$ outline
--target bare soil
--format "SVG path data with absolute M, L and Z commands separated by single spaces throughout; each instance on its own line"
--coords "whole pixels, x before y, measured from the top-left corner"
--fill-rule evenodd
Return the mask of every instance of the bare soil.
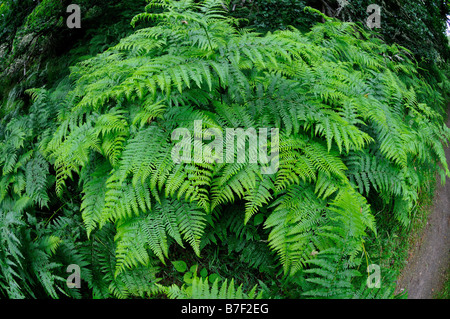
M 403 270 L 398 280 L 397 289 L 397 293 L 407 290 L 409 299 L 431 299 L 435 293 L 441 290 L 446 277 L 446 272 L 450 264 L 450 179 L 447 177 L 445 185 L 438 184 L 427 223 L 412 248 L 410 249 L 407 264 Z M 445 151 L 447 162 L 450 166 L 450 147 L 446 147 Z M 447 113 L 448 117 L 446 125 L 450 127 L 450 104 Z

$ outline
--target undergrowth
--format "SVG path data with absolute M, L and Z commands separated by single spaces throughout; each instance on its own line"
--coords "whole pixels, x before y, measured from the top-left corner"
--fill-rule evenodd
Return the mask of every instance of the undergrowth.
M 25 90 L 32 101 L 30 108 L 8 113 L 0 124 L 0 296 L 15 298 L 43 297 L 104 298 L 393 298 L 400 259 L 393 255 L 404 250 L 400 239 L 413 221 L 432 177 L 438 172 L 441 180 L 450 175 L 443 148 L 450 136 L 450 131 L 443 122 L 445 96 L 419 71 L 407 48 L 387 44 L 358 26 L 328 18 L 305 34 L 294 28 L 261 34 L 237 27 L 237 19 L 227 16 L 220 1 L 153 1 L 131 23 L 151 21 L 156 26 L 139 29 L 102 53 L 71 66 L 70 74 L 52 86 Z M 227 146 L 217 137 L 228 128 L 255 129 L 269 128 L 279 130 L 279 141 L 272 135 L 261 145 L 268 150 L 278 145 L 277 171 L 267 173 L 261 163 L 251 163 L 245 140 L 233 145 L 245 155 L 245 161 L 223 161 L 211 150 Z M 177 144 L 171 134 L 181 127 L 191 132 L 200 120 L 202 140 L 186 140 L 202 146 L 216 162 L 206 156 L 199 162 L 175 162 L 171 152 Z M 72 263 L 81 266 L 82 290 L 67 288 L 65 268 Z M 381 266 L 381 288 L 367 287 L 367 268 L 371 263 Z M 440 73 L 440 90 L 448 92 L 449 82 L 445 75 Z

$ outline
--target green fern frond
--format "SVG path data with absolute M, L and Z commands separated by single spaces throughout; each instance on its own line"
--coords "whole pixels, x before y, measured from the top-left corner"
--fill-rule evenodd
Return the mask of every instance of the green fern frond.
M 175 285 L 168 287 L 160 286 L 161 291 L 167 295 L 171 299 L 262 299 L 262 291 L 257 294 L 257 286 L 255 286 L 247 293 L 243 292 L 242 283 L 239 287 L 235 287 L 234 278 L 228 283 L 227 278 L 219 287 L 219 282 L 217 279 L 210 287 L 208 279 L 196 278 L 193 279 L 192 286 L 187 287 L 183 286 L 181 288 Z

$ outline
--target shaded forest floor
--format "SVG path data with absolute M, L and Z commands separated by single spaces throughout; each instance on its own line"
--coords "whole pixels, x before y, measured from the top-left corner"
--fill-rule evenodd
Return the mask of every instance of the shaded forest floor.
M 450 264 L 450 179 L 447 178 L 445 185 L 438 184 L 436 188 L 434 199 L 428 216 L 427 223 L 419 233 L 408 253 L 408 261 L 399 278 L 396 292 L 408 291 L 408 299 L 430 299 L 437 293 L 442 290 L 448 276 L 447 272 Z M 450 127 L 450 103 L 447 110 L 447 120 L 446 125 Z M 450 147 L 445 148 L 447 162 L 450 163 Z

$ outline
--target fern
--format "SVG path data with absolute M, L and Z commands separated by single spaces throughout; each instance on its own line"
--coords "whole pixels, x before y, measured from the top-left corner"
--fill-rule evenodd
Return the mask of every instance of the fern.
M 248 293 L 243 292 L 242 285 L 236 287 L 233 279 L 228 283 L 227 278 L 219 287 L 219 282 L 217 279 L 210 288 L 208 279 L 203 280 L 202 278 L 194 278 L 191 286 L 187 287 L 183 286 L 181 288 L 175 285 L 168 287 L 161 286 L 160 288 L 162 292 L 172 299 L 261 299 L 262 295 L 262 291 L 257 294 L 257 286 L 253 287 Z
M 154 1 L 131 21 L 133 26 L 151 20 L 156 25 L 139 29 L 99 55 L 80 62 L 72 68 L 71 76 L 49 89 L 30 89 L 31 106 L 23 115 L 9 114 L 10 120 L 0 122 L 0 245 L 0 294 L 13 297 L 66 296 L 78 298 L 84 294 L 64 287 L 64 266 L 74 263 L 81 266 L 83 280 L 94 298 L 153 297 L 162 293 L 171 298 L 257 298 L 256 287 L 246 294 L 231 281 L 220 286 L 195 278 L 192 287 L 166 286 L 157 283 L 162 279 L 173 280 L 169 270 L 171 258 L 202 259 L 206 252 L 237 254 L 247 268 L 300 287 L 305 296 L 341 298 L 386 296 L 392 292 L 369 293 L 359 286 L 359 270 L 368 254 L 364 247 L 368 236 L 376 236 L 379 210 L 394 216 L 400 226 L 408 226 L 424 184 L 436 170 L 444 177 L 450 176 L 443 146 L 450 137 L 450 130 L 443 124 L 438 109 L 444 100 L 418 72 L 406 49 L 386 44 L 353 23 L 344 23 L 328 18 L 305 34 L 294 28 L 263 35 L 236 27 L 238 21 L 227 16 L 222 1 Z M 178 163 L 172 157 L 176 141 L 172 140 L 174 130 L 183 129 L 194 148 L 183 156 L 192 160 Z M 251 148 L 253 135 L 227 142 L 227 128 L 244 132 L 273 129 L 257 150 Z M 276 172 L 264 174 L 265 163 L 254 162 L 256 154 L 264 158 L 278 146 Z M 221 161 L 217 149 L 223 149 Z
M 83 64 L 77 71 L 77 88 L 74 92 L 79 101 L 61 127 L 72 127 L 62 135 L 61 143 L 48 144 L 58 170 L 58 192 L 71 174 L 88 165 L 88 154 L 99 153 L 113 166 L 108 178 L 102 177 L 97 195 L 104 198 L 95 202 L 101 205 L 92 212 L 84 214 L 90 232 L 96 224 L 101 227 L 111 222 L 117 225 L 118 271 L 150 262 L 149 250 L 161 260 L 168 257 L 170 239 L 182 245 L 183 230 L 191 229 L 187 238 L 197 255 L 203 231 L 201 217 L 229 205 L 244 201 L 244 224 L 265 207 L 272 209 L 265 224 L 270 229 L 269 245 L 278 255 L 285 272 L 292 275 L 305 268 L 313 252 L 329 249 L 323 238 L 314 230 L 353 220 L 347 231 L 361 242 L 366 230 L 376 231 L 374 218 L 364 197 L 373 189 L 390 205 L 389 199 L 395 195 L 397 205 L 415 202 L 418 189 L 407 168 L 413 160 L 430 160 L 424 147 L 418 148 L 414 134 L 403 119 L 418 106 L 413 89 L 406 86 L 397 75 L 399 68 L 412 77 L 405 61 L 402 68 L 394 59 L 384 59 L 375 52 L 387 52 L 388 48 L 358 29 L 362 37 L 355 36 L 355 25 L 331 21 L 317 26 L 307 35 L 293 29 L 260 36 L 251 32 L 239 34 L 221 12 L 221 5 L 215 1 L 200 3 L 163 1 L 151 3 L 147 9 L 160 8 L 162 13 L 147 12 L 136 16 L 132 23 L 147 19 L 161 21 L 157 26 L 140 30 L 106 52 Z M 281 131 L 279 169 L 275 175 L 261 176 L 258 165 L 245 163 L 174 163 L 170 159 L 171 146 L 169 133 L 178 127 L 192 129 L 196 120 L 203 120 L 202 137 L 206 136 L 208 127 L 224 132 L 227 127 L 244 128 L 278 127 Z M 194 220 L 185 225 L 179 216 L 192 216 L 186 202 L 197 206 Z M 442 162 L 442 132 L 435 131 L 436 150 Z M 169 203 L 173 210 L 170 214 L 164 208 Z M 205 147 L 208 143 L 196 141 L 197 146 Z M 129 104 L 129 113 L 122 108 L 125 103 Z M 236 145 L 237 149 L 244 150 L 245 144 Z M 354 185 L 362 194 L 351 191 Z M 323 217 L 328 212 L 335 217 Z
M 127 266 L 135 266 L 139 264 L 148 264 L 150 258 L 146 250 L 148 248 L 160 259 L 164 262 L 164 257 L 168 257 L 168 237 L 174 239 L 180 246 L 184 247 L 183 243 L 183 239 L 189 243 L 197 255 L 200 255 L 200 241 L 205 224 L 204 213 L 199 210 L 195 205 L 179 202 L 164 200 L 160 204 L 156 204 L 150 213 L 145 215 L 129 219 L 118 224 L 116 237 L 118 241 L 117 254 L 117 273 L 120 273 Z

